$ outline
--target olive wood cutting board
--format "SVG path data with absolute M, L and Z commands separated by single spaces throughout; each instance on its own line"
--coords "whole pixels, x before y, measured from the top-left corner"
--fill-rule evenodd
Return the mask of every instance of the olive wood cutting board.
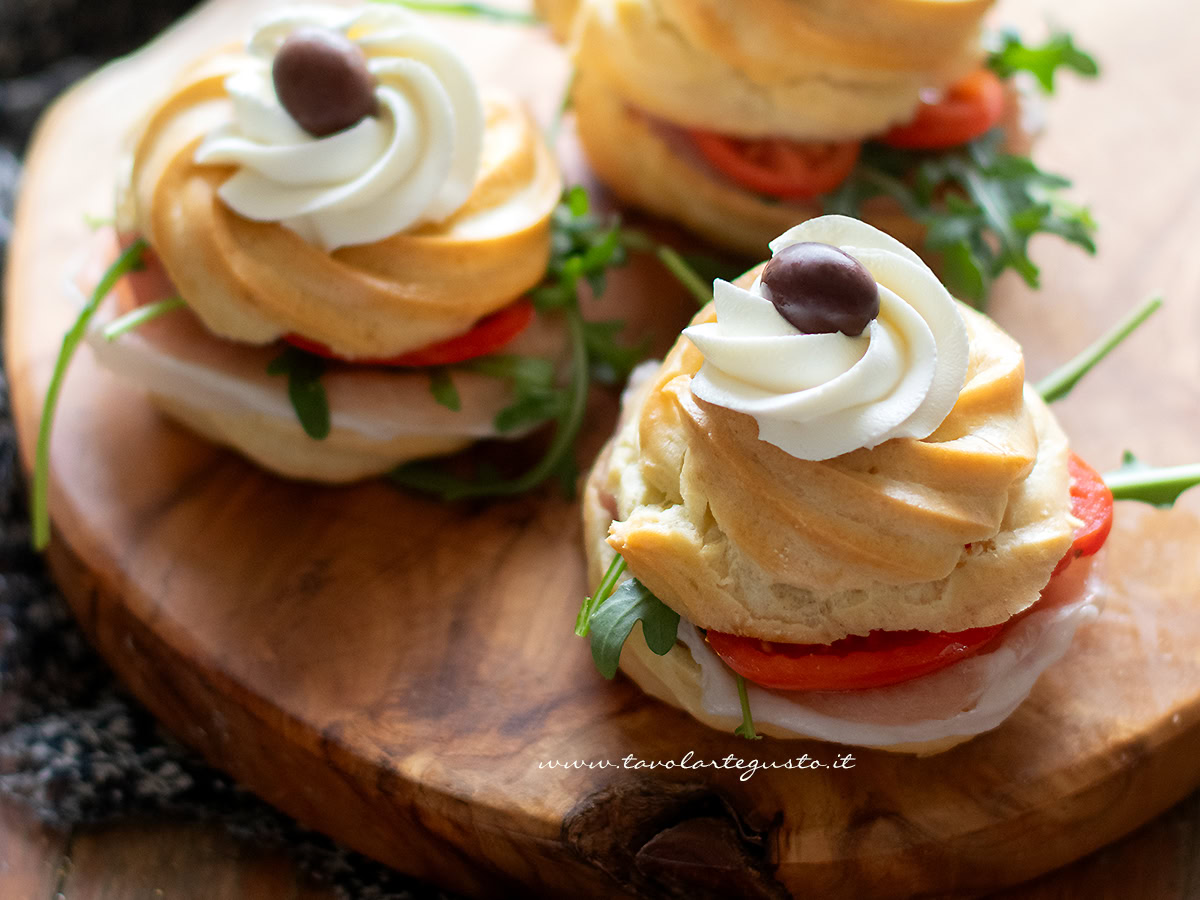
M 744 757 L 779 762 L 805 754 L 830 764 L 843 750 L 819 743 L 745 740 L 708 729 L 640 693 L 628 680 L 603 681 L 571 627 L 585 587 L 578 508 L 551 490 L 508 502 L 447 506 L 374 483 L 341 489 L 283 482 L 167 423 L 139 394 L 100 371 L 82 349 L 66 382 L 52 447 L 50 563 L 85 630 L 135 694 L 183 740 L 299 820 L 395 867 L 474 896 L 890 897 L 978 893 L 1017 882 L 1080 857 L 1153 817 L 1200 784 L 1200 496 L 1189 496 L 1171 512 L 1119 503 L 1108 555 L 1109 605 L 1002 728 L 936 758 L 857 752 L 854 768 L 761 771 L 743 782 L 738 771 L 545 769 L 545 761 Z M 1038 156 L 1050 168 L 1072 173 L 1100 219 L 1101 253 L 1095 261 L 1049 240 L 1034 247 L 1045 271 L 1040 294 L 1003 280 L 991 310 L 1026 346 L 1030 376 L 1043 375 L 1153 289 L 1166 292 L 1168 307 L 1057 407 L 1077 451 L 1103 470 L 1128 446 L 1160 465 L 1200 459 L 1200 259 L 1193 240 L 1200 231 L 1200 118 L 1185 115 L 1200 66 L 1181 21 L 1196 22 L 1186 0 L 1153 0 L 1136 15 L 1076 0 L 1055 10 L 1108 65 L 1101 85 L 1063 84 Z M 53 358 L 73 310 L 62 283 L 89 236 L 83 215 L 108 213 L 121 138 L 149 98 L 184 60 L 238 34 L 266 1 L 214 0 L 149 47 L 75 87 L 44 120 L 30 154 L 7 274 L 6 353 L 23 460 L 28 471 Z M 545 119 L 557 101 L 566 69 L 560 53 L 538 29 L 444 21 L 478 70 L 524 94 Z M 640 260 L 617 275 L 595 313 L 627 317 L 631 335 L 652 335 L 661 351 L 688 316 L 688 300 L 651 260 Z M 585 464 L 614 425 L 615 395 L 595 391 L 580 455 Z M 561 148 L 569 170 L 587 180 L 568 126 Z M 1038 24 L 1032 2 L 1003 6 L 1007 19 Z

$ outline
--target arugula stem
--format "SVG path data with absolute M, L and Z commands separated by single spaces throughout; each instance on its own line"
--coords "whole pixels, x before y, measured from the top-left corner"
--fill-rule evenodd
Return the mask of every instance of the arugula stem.
M 546 140 L 552 151 L 556 149 L 564 118 L 572 103 L 572 93 L 578 72 L 576 67 L 572 66 L 565 81 L 561 97 L 546 131 Z
M 1116 500 L 1126 499 L 1154 503 L 1169 504 L 1185 490 L 1200 483 L 1200 463 L 1167 467 L 1145 468 L 1128 468 L 1107 473 L 1102 477 Z
M 35 454 L 31 508 L 32 543 L 36 550 L 44 550 L 50 538 L 50 522 L 48 508 L 49 452 L 53 421 L 67 369 L 74 354 L 99 306 L 122 276 L 137 268 L 147 247 L 145 240 L 138 239 L 125 249 L 107 269 L 63 339 L 44 401 Z
M 694 269 L 670 246 L 659 243 L 654 253 L 664 265 L 696 300 L 699 306 L 704 307 L 713 300 L 713 294 L 711 285 L 706 284 Z
M 108 341 L 114 341 L 119 337 L 166 313 L 184 308 L 186 304 L 181 298 L 176 296 L 141 306 L 121 316 L 103 328 L 102 335 Z
M 651 237 L 643 231 L 632 229 L 623 229 L 621 234 L 622 242 L 630 249 L 653 253 L 676 279 L 696 300 L 699 306 L 706 306 L 713 298 L 712 288 L 680 254 L 668 245 Z
M 734 734 L 749 740 L 760 740 L 762 736 L 757 734 L 753 722 L 745 679 L 742 675 L 736 674 L 736 681 L 743 718 L 742 724 L 735 729 Z
M 618 553 L 611 562 L 594 594 L 585 598 L 577 618 L 575 629 L 575 634 L 580 637 L 587 637 L 589 630 L 591 617 L 595 612 L 611 595 L 615 589 L 618 581 L 627 568 L 626 562 Z
M 564 312 L 567 324 L 571 354 L 570 398 L 567 408 L 560 416 L 555 434 L 550 446 L 538 464 L 519 477 L 505 481 L 475 483 L 427 471 L 396 469 L 390 476 L 394 483 L 419 491 L 436 494 L 448 501 L 495 496 L 510 496 L 526 492 L 539 485 L 553 474 L 567 454 L 571 453 L 584 419 L 589 385 L 589 358 L 585 340 L 583 319 L 578 309 L 569 307 Z
M 1156 297 L 1141 304 L 1096 341 L 1066 363 L 1036 383 L 1036 389 L 1046 402 L 1053 402 L 1065 397 L 1088 372 L 1127 338 L 1162 305 L 1162 298 Z
M 516 24 L 535 25 L 540 23 L 541 19 L 533 13 L 511 10 L 479 2 L 454 2 L 439 0 L 374 0 L 378 2 L 400 6 L 417 11 L 454 16 L 475 17 Z

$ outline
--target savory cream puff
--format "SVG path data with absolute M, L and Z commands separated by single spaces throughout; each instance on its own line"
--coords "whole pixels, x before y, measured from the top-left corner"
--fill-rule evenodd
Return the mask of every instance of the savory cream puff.
M 453 452 L 481 438 L 502 436 L 494 420 L 513 399 L 508 382 L 483 372 L 478 360 L 503 352 L 559 361 L 567 344 L 561 324 L 536 315 L 526 293 L 544 279 L 551 252 L 551 217 L 563 191 L 560 173 L 528 111 L 511 94 L 479 87 L 455 49 L 412 12 L 374 4 L 355 9 L 326 6 L 287 7 L 260 21 L 244 46 L 223 49 L 189 67 L 149 113 L 132 142 L 118 202 L 117 231 L 124 242 L 145 241 L 148 270 L 118 286 L 119 300 L 98 317 L 88 339 L 101 364 L 141 385 L 167 414 L 216 442 L 234 447 L 267 468 L 291 477 L 336 482 L 380 474 L 407 460 Z M 179 297 L 184 307 L 109 341 L 102 333 L 120 313 L 168 297 Z M 329 404 L 325 424 L 300 421 L 296 377 L 301 392 L 317 381 Z M 437 378 L 449 390 L 436 397 L 430 385 Z
M 1016 93 L 988 64 L 980 29 L 992 0 L 890 0 L 884 3 L 830 3 L 825 0 L 769 0 L 748 5 L 730 0 L 582 0 L 541 5 L 557 33 L 565 30 L 576 65 L 573 100 L 579 137 L 595 170 L 622 200 L 679 222 L 713 242 L 747 254 L 757 254 L 770 239 L 797 222 L 831 211 L 859 216 L 917 246 L 945 200 L 910 188 L 923 158 L 957 150 L 991 132 L 1004 133 L 1010 150 L 1025 151 L 1029 125 L 1018 109 Z M 966 195 L 971 191 L 946 172 L 947 183 Z
M 1097 586 L 1086 562 L 1067 563 L 1099 550 L 1111 521 L 1111 497 L 1100 478 L 1069 452 L 1067 438 L 1046 404 L 1025 381 L 1022 349 L 990 319 L 957 302 L 916 254 L 895 239 L 860 221 L 828 215 L 796 226 L 771 242 L 772 259 L 733 282 L 716 281 L 713 304 L 700 312 L 661 365 L 627 391 L 620 425 L 589 475 L 583 508 L 590 584 L 624 570 L 678 619 L 677 638 L 652 651 L 636 628 L 620 655 L 620 667 L 647 691 L 717 728 L 742 721 L 741 677 L 755 726 L 763 733 L 931 753 L 996 726 L 1022 701 L 1041 672 L 1064 653 L 1077 626 L 1095 615 Z M 1083 493 L 1100 499 L 1092 508 L 1077 501 Z

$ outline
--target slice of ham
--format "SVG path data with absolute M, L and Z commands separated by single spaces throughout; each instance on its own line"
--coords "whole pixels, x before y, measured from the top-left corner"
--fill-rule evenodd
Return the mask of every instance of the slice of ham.
M 770 724 L 805 736 L 849 745 L 881 747 L 931 743 L 980 734 L 999 726 L 1029 694 L 1041 673 L 1065 654 L 1079 626 L 1097 617 L 1103 596 L 1103 584 L 1089 557 L 1079 561 L 1051 582 L 1034 610 L 1013 620 L 993 648 L 942 670 L 901 684 L 867 690 L 843 692 L 782 692 L 747 684 L 750 707 L 756 724 Z M 699 628 L 681 619 L 677 634 L 701 669 L 702 706 L 711 715 L 741 719 L 741 710 L 734 673 L 712 652 Z
M 210 334 L 187 309 L 167 313 L 109 342 L 101 333 L 106 325 L 148 299 L 170 296 L 170 290 L 147 297 L 145 280 L 154 273 L 136 272 L 120 280 L 94 319 L 86 340 L 101 365 L 152 393 L 194 407 L 226 414 L 255 414 L 295 421 L 295 414 L 288 398 L 286 377 L 268 375 L 267 366 L 283 349 L 278 345 L 257 346 L 231 342 Z M 429 372 L 334 365 L 321 377 L 329 400 L 332 428 L 353 432 L 370 441 L 388 441 L 406 437 L 460 437 L 474 440 L 499 436 L 494 424 L 495 415 L 512 401 L 507 381 L 455 368 L 452 377 L 462 402 L 457 412 L 440 405 L 431 394 Z M 565 329 L 539 315 L 525 331 L 503 349 L 505 353 L 561 360 L 566 350 Z M 119 249 L 112 235 L 100 235 L 67 287 L 79 305 Z M 517 437 L 521 432 L 506 432 L 505 437 Z

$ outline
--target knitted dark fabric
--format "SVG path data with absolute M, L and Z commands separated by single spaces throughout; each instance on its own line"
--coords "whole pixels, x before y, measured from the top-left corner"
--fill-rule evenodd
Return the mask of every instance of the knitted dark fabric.
M 85 641 L 37 554 L 31 550 L 23 490 L 16 454 L 6 379 L 0 374 L 0 794 L 24 801 L 44 822 L 61 827 L 126 819 L 168 818 L 219 822 L 245 841 L 287 851 L 304 870 L 352 900 L 405 900 L 445 896 L 308 830 L 262 802 L 168 736 L 122 688 Z M 18 158 L 38 113 L 66 84 L 95 67 L 96 57 L 69 57 L 31 74 L 29 69 L 67 51 L 107 54 L 122 52 L 163 25 L 190 2 L 86 4 L 65 0 L 0 0 L 0 79 L 20 71 L 22 77 L 0 82 L 0 275 L 11 227 L 11 213 L 20 171 Z

